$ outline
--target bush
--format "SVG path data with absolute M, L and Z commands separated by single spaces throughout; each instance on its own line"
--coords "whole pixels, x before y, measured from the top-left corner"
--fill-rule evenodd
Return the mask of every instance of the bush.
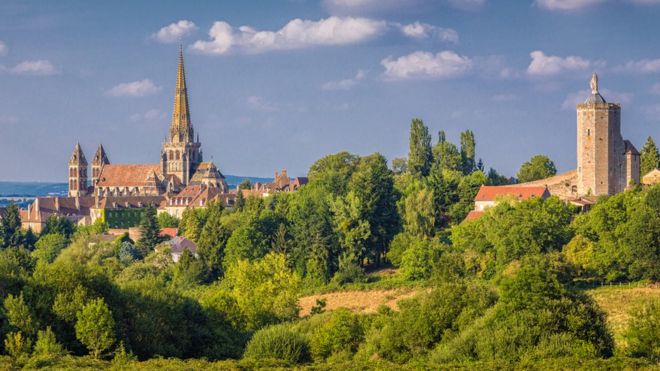
M 434 267 L 436 264 L 440 255 L 440 248 L 434 241 L 426 240 L 413 239 L 410 246 L 406 249 L 402 255 L 401 262 L 401 273 L 404 278 L 408 280 L 413 280 L 426 279 L 430 278 Z
M 282 325 L 265 328 L 256 332 L 248 344 L 245 352 L 244 357 L 258 360 L 273 359 L 282 360 L 292 364 L 302 363 L 310 361 L 309 345 L 306 339 L 301 335 L 293 331 Z
M 657 299 L 650 302 L 633 312 L 629 327 L 626 334 L 626 339 L 628 343 L 627 353 L 633 357 L 645 357 L 654 362 L 660 362 L 660 300 Z
M 333 277 L 333 281 L 335 284 L 342 285 L 350 283 L 365 283 L 369 280 L 363 269 L 354 262 L 353 259 L 343 256 L 339 259 L 339 269 Z
M 355 352 L 364 337 L 364 330 L 360 321 L 359 317 L 347 309 L 341 308 L 331 313 L 328 321 L 316 329 L 310 340 L 312 353 L 315 359 L 321 359 L 326 358 L 333 354 L 344 351 Z

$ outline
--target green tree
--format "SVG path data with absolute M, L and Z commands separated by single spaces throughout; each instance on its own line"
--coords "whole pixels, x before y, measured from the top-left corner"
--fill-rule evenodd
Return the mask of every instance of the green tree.
M 157 212 L 154 206 L 148 206 L 144 212 L 140 224 L 141 232 L 141 236 L 138 242 L 138 246 L 140 249 L 143 256 L 145 256 L 154 249 L 157 244 L 161 242 L 160 229 L 156 215 Z
M 361 159 L 357 169 L 350 180 L 349 191 L 353 192 L 362 205 L 362 218 L 368 222 L 370 231 L 368 243 L 369 255 L 378 266 L 386 252 L 390 242 L 400 227 L 400 220 L 397 210 L 396 204 L 399 198 L 399 194 L 394 187 L 394 177 L 392 171 L 388 168 L 386 159 L 378 152 Z
M 250 180 L 248 179 L 243 179 L 240 183 L 238 187 L 239 190 L 249 190 L 252 188 L 252 184 Z
M 37 241 L 35 250 L 32 252 L 32 256 L 36 258 L 40 261 L 48 263 L 52 263 L 59 254 L 61 250 L 65 248 L 67 244 L 66 238 L 62 235 L 53 233 L 55 234 L 49 234 L 42 237 Z
M 77 321 L 75 327 L 77 339 L 86 346 L 92 355 L 97 359 L 106 350 L 110 348 L 116 341 L 115 332 L 115 322 L 112 313 L 102 298 L 91 300 L 91 301 L 83 307 L 81 311 L 77 314 Z
M 523 164 L 517 174 L 518 181 L 522 183 L 547 178 L 556 175 L 557 171 L 554 162 L 550 160 L 547 156 L 541 155 L 535 155 L 528 161 Z
M 55 334 L 49 325 L 44 331 L 38 331 L 37 338 L 34 348 L 33 352 L 33 356 L 48 357 L 57 357 L 64 356 L 66 352 L 63 346 L 59 343 L 57 341 Z
M 446 135 L 444 131 L 439 131 L 439 138 L 438 143 L 434 146 L 432 150 L 434 161 L 439 164 L 441 170 L 447 170 L 463 172 L 463 162 L 461 154 L 456 145 L 446 140 Z
M 32 348 L 32 341 L 28 338 L 27 338 L 20 332 L 11 332 L 6 335 L 4 342 L 4 348 L 8 355 L 12 357 L 18 364 L 24 363 L 29 356 Z
M 350 258 L 354 263 L 361 266 L 367 255 L 369 238 L 371 233 L 369 221 L 365 219 L 364 212 L 364 206 L 359 198 L 351 191 L 345 197 L 339 198 L 333 204 L 334 221 L 336 230 L 341 237 L 340 244 L 343 250 L 343 254 Z
M 463 174 L 467 175 L 471 173 L 476 170 L 477 162 L 476 164 L 475 159 L 476 143 L 474 134 L 471 130 L 467 130 L 462 132 L 460 136 L 460 149 L 462 164 L 462 168 Z
M 183 213 L 179 225 L 179 234 L 197 243 L 203 227 L 205 225 L 207 214 L 205 209 L 197 208 L 187 208 Z
M 642 177 L 647 174 L 651 171 L 657 168 L 660 168 L 660 153 L 658 149 L 651 136 L 649 136 L 646 142 L 641 151 L 640 156 L 640 172 Z
M 17 296 L 10 294 L 4 299 L 4 310 L 8 323 L 15 329 L 28 336 L 32 336 L 36 335 L 39 326 L 31 309 L 26 303 L 22 292 Z
M 197 245 L 199 257 L 205 265 L 210 275 L 209 279 L 214 279 L 218 277 L 222 274 L 222 263 L 224 256 L 224 250 L 231 233 L 221 222 L 223 207 L 220 202 L 214 201 L 207 204 L 207 220 L 200 234 Z
M 428 175 L 432 164 L 431 135 L 421 119 L 412 119 L 410 128 L 409 143 L 408 170 L 414 177 L 424 177 Z
M 356 351 L 359 345 L 364 339 L 365 331 L 358 315 L 354 314 L 349 310 L 345 308 L 340 308 L 329 315 L 330 318 L 314 331 L 310 340 L 312 354 L 315 359 L 320 360 L 324 359 L 335 353 L 346 351 L 353 353 Z
M 237 192 L 236 199 L 235 197 L 234 204 L 234 209 L 238 211 L 242 211 L 245 205 L 245 198 L 243 194 L 242 190 L 239 189 Z
M 408 163 L 406 158 L 394 158 L 392 161 L 392 171 L 393 171 L 395 175 L 400 175 L 406 173 L 408 170 Z
M 65 217 L 53 214 L 48 217 L 46 221 L 45 225 L 41 233 L 42 236 L 50 234 L 58 234 L 62 235 L 68 239 L 72 236 L 75 231 L 75 226 L 70 220 Z
M 0 247 L 4 248 L 13 247 L 19 247 L 23 245 L 23 235 L 21 232 L 21 221 L 18 207 L 14 204 L 10 204 L 5 210 L 5 214 L 1 220 L 0 227 Z
M 339 153 L 328 155 L 316 161 L 310 168 L 308 174 L 310 185 L 317 187 L 334 196 L 343 195 L 347 192 L 348 184 L 351 177 L 356 168 L 359 161 L 359 157 L 347 152 L 339 152 Z
M 419 191 L 411 194 L 406 197 L 405 202 L 404 230 L 409 234 L 418 238 L 423 239 L 433 238 L 435 231 L 435 222 L 434 197 L 433 191 L 424 188 Z
M 158 224 L 160 228 L 178 228 L 179 222 L 179 220 L 175 217 L 166 212 L 163 212 L 157 216 Z

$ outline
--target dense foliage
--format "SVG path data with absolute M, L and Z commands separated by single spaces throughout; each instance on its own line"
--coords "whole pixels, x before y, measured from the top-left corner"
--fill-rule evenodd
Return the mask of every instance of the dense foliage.
M 658 280 L 660 273 L 660 186 L 636 189 L 601 199 L 585 214 L 554 197 L 522 201 L 504 200 L 475 220 L 464 221 L 481 184 L 508 184 L 510 180 L 491 169 L 485 174 L 483 161 L 477 159 L 475 133 L 463 131 L 458 147 L 441 130 L 435 143 L 421 119 L 411 123 L 409 158 L 397 160 L 393 170 L 380 153 L 363 156 L 342 152 L 318 159 L 309 169 L 309 183 L 294 193 L 277 193 L 266 198 L 242 197 L 232 209 L 211 201 L 205 209 L 187 209 L 180 220 L 147 209 L 141 222 L 142 238 L 133 242 L 126 233 L 109 242 L 104 223 L 78 228 L 65 218 L 51 217 L 40 235 L 21 229 L 18 208 L 8 207 L 0 225 L 0 349 L 0 368 L 9 368 L 222 369 L 301 366 L 351 369 L 490 368 L 639 368 L 658 361 L 658 305 L 656 301 L 635 310 L 625 334 L 627 347 L 615 346 L 601 309 L 580 289 L 586 284 Z M 398 308 L 382 307 L 375 313 L 357 313 L 344 309 L 329 310 L 321 299 L 306 317 L 300 317 L 299 296 L 320 291 L 378 287 L 379 279 L 393 285 L 421 288 L 414 297 L 398 302 Z M 175 264 L 158 231 L 164 227 L 179 227 L 179 234 L 197 243 L 197 254 L 185 251 Z M 555 174 L 554 165 L 546 158 L 529 161 L 521 181 Z M 376 273 L 383 268 L 396 273 L 385 279 Z

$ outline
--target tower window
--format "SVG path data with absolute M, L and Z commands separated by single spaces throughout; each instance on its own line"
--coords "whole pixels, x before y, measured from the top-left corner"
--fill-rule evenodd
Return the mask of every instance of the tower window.
M 590 129 L 587 129 L 587 136 L 590 136 L 591 132 Z
M 176 160 L 180 160 L 180 155 L 179 151 L 177 151 L 175 152 Z

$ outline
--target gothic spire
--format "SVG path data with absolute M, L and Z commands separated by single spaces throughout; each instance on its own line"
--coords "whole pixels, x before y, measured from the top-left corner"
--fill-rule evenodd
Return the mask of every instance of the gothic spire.
M 180 45 L 179 54 L 177 76 L 173 111 L 170 129 L 170 142 L 192 142 L 194 139 L 194 132 L 190 118 L 185 75 L 183 55 L 182 47 Z
M 93 164 L 109 164 L 109 160 L 101 143 L 99 145 L 93 159 Z
M 79 143 L 78 142 L 74 148 L 74 149 L 69 162 L 71 164 L 82 164 L 87 165 L 87 162 L 83 152 Z

